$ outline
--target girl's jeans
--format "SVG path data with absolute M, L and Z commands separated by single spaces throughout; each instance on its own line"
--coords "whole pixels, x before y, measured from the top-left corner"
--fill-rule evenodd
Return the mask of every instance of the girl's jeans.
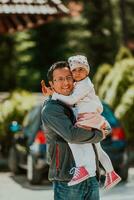
M 76 185 L 72 186 L 68 186 L 67 183 L 68 182 L 55 181 L 53 182 L 54 190 L 54 200 L 100 200 L 99 191 L 99 184 L 96 178 L 97 177 L 91 177 L 86 180 Z

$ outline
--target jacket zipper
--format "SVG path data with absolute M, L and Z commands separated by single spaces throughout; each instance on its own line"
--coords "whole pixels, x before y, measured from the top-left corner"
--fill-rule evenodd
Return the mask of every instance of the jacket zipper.
M 57 143 L 56 145 L 56 168 L 57 172 L 59 168 L 59 147 Z

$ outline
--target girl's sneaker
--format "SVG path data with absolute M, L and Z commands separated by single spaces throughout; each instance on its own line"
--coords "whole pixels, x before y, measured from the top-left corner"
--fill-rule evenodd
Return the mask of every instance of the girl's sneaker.
M 121 181 L 121 177 L 114 171 L 110 171 L 112 172 L 106 173 L 106 177 L 105 181 L 104 188 L 107 190 L 113 187 Z
M 89 174 L 87 170 L 86 171 L 85 167 L 73 167 L 70 172 L 70 175 L 74 170 L 74 174 L 73 177 L 69 183 L 68 182 L 68 186 L 76 185 L 77 184 L 89 178 Z

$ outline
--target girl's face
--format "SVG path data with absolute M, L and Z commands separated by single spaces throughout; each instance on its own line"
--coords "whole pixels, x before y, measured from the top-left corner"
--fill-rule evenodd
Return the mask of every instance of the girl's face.
M 88 73 L 86 69 L 81 67 L 79 67 L 77 68 L 72 70 L 72 73 L 74 81 L 77 81 L 75 82 L 80 81 L 87 77 Z

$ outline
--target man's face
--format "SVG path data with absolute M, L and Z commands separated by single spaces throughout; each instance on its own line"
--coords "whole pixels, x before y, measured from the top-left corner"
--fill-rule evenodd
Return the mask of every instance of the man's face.
M 49 82 L 51 86 L 55 91 L 56 92 L 63 95 L 67 96 L 70 95 L 71 91 L 72 93 L 73 87 L 73 79 L 72 75 L 70 71 L 66 66 L 65 68 L 63 68 L 55 69 L 53 72 L 53 79 L 52 83 L 51 81 Z

